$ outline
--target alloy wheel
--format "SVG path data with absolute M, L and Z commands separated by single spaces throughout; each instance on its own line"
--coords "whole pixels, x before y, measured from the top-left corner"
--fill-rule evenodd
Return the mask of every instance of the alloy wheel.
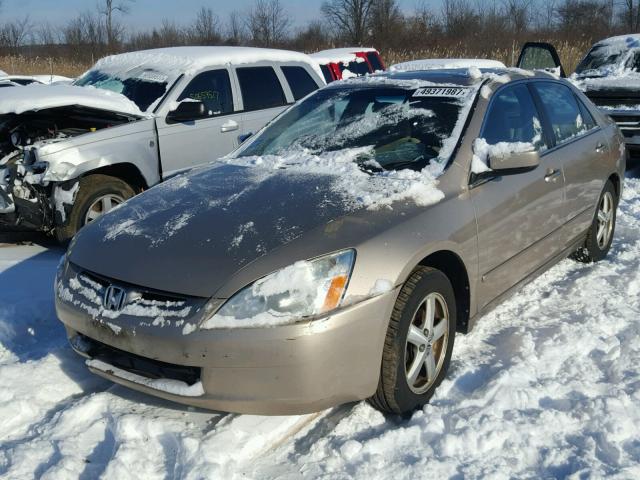
M 90 206 L 85 216 L 85 220 L 84 224 L 90 223 L 111 210 L 120 204 L 124 202 L 124 200 L 121 196 L 114 194 L 107 194 L 97 198 Z
M 405 350 L 405 371 L 407 383 L 412 392 L 419 394 L 425 393 L 434 383 L 443 366 L 446 354 L 450 319 L 447 304 L 443 296 L 436 292 L 432 292 L 423 299 L 413 316 L 407 335 Z

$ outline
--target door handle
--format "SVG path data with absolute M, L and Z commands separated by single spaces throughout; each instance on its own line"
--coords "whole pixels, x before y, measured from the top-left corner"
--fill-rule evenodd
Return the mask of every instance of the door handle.
M 233 120 L 229 120 L 221 126 L 221 132 L 224 133 L 234 131 L 239 129 L 239 124 Z
M 602 142 L 598 143 L 595 149 L 596 152 L 598 153 L 602 153 L 606 151 L 607 149 L 607 148 Z
M 551 182 L 555 183 L 562 173 L 560 169 L 550 169 L 552 168 L 548 169 L 546 174 L 544 178 L 545 182 L 549 183 Z

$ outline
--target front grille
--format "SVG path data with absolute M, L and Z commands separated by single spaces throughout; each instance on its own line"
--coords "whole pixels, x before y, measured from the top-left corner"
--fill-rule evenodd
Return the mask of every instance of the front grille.
M 120 350 L 80 334 L 78 334 L 80 342 L 86 345 L 83 352 L 93 359 L 99 360 L 118 368 L 150 379 L 170 379 L 184 382 L 190 386 L 198 382 L 201 376 L 201 369 L 197 367 L 190 367 L 177 365 L 158 361 Z
M 632 137 L 636 135 L 640 134 L 640 115 L 626 115 L 610 114 L 610 116 L 615 122 L 625 137 Z

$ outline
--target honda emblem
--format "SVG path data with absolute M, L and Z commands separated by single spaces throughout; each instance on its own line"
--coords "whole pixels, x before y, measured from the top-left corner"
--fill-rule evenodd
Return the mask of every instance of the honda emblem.
M 121 311 L 124 307 L 126 300 L 126 291 L 122 288 L 115 286 L 111 285 L 106 289 L 103 301 L 103 305 L 105 309 L 116 312 Z

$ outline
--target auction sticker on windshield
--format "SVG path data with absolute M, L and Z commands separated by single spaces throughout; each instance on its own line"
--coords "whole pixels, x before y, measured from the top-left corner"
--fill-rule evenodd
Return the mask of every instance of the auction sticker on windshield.
M 465 96 L 469 93 L 471 89 L 467 87 L 425 87 L 417 89 L 414 93 L 412 97 L 452 97 L 456 98 Z

